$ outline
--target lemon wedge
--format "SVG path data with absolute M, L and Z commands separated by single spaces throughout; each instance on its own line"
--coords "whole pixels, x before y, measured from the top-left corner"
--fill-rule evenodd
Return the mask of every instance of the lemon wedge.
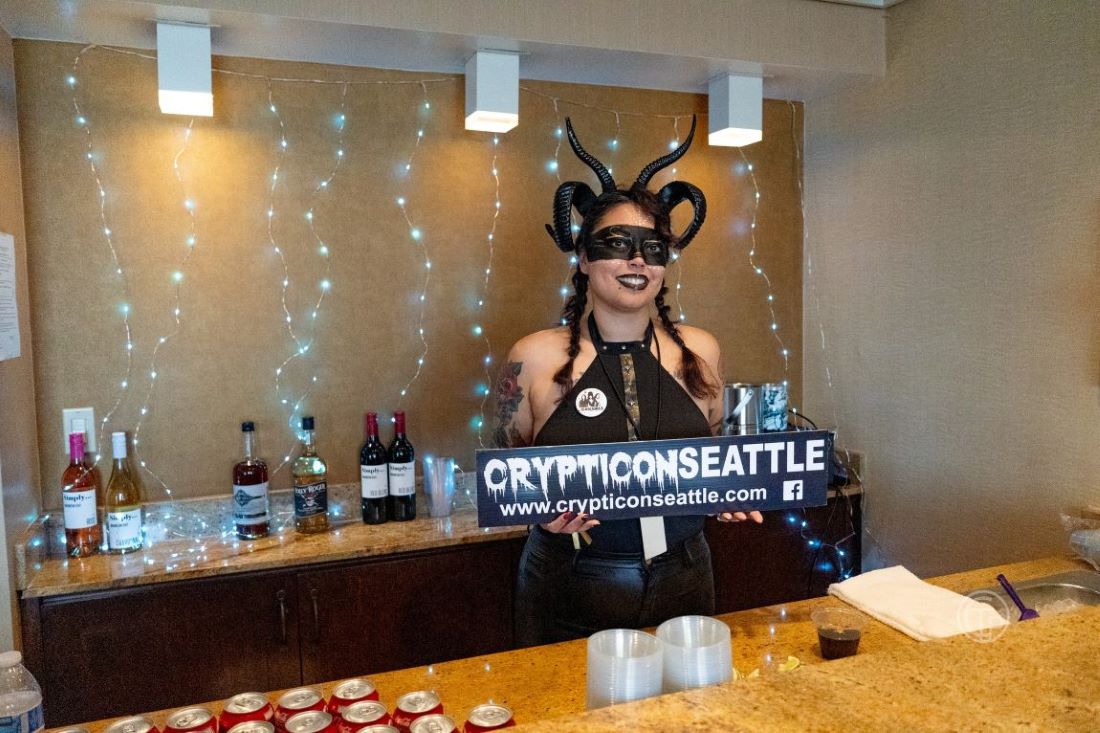
M 787 672 L 795 669 L 801 665 L 800 660 L 794 656 L 788 656 L 787 660 L 778 666 L 778 670 L 781 672 Z

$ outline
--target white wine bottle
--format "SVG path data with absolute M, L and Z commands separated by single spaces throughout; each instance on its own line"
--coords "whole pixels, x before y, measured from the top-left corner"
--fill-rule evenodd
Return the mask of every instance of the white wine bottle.
M 140 488 L 129 467 L 127 436 L 125 432 L 113 432 L 112 437 L 112 447 L 114 460 L 111 474 L 105 494 L 105 505 L 108 553 L 121 554 L 140 550 L 143 544 L 141 495 Z

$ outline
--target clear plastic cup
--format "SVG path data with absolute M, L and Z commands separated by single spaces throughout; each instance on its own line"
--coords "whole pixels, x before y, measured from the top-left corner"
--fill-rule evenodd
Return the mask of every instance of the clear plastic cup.
M 592 709 L 658 695 L 662 690 L 662 643 L 657 637 L 641 631 L 626 629 L 609 629 L 589 636 L 587 647 L 587 708 Z
M 862 613 L 846 607 L 828 607 L 815 610 L 811 614 L 811 619 L 817 628 L 821 654 L 824 659 L 829 660 L 856 655 L 866 618 Z
M 664 643 L 663 690 L 669 692 L 721 683 L 730 680 L 733 674 L 730 628 L 724 623 L 711 617 L 694 615 L 674 618 L 661 624 L 656 631 L 657 637 Z

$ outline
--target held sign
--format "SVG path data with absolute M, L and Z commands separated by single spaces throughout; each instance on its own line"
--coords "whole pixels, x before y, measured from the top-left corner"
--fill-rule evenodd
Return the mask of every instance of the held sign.
M 485 527 L 548 522 L 565 512 L 585 513 L 602 520 L 658 516 L 714 514 L 718 512 L 785 509 L 825 505 L 832 438 L 827 431 L 799 431 L 747 435 L 614 443 L 477 450 L 478 526 Z

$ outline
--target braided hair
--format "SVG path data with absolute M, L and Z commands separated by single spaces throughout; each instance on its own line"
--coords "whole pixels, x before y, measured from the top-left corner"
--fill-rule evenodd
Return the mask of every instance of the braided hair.
M 678 243 L 671 231 L 669 212 L 656 195 L 641 185 L 636 184 L 628 190 L 614 190 L 600 195 L 587 211 L 576 239 L 578 253 L 584 250 L 597 224 L 610 209 L 622 204 L 631 204 L 653 219 L 655 231 L 673 246 Z M 560 401 L 573 387 L 573 367 L 580 350 L 580 338 L 581 324 L 587 309 L 587 294 L 589 277 L 581 271 L 579 263 L 572 276 L 574 293 L 567 300 L 560 315 L 569 332 L 569 345 L 567 351 L 567 360 L 554 376 L 554 381 L 561 389 Z M 663 299 L 669 288 L 663 283 L 655 301 L 657 311 L 662 327 L 680 348 L 683 377 L 688 392 L 696 398 L 714 397 L 718 390 L 704 372 L 700 359 L 685 343 L 676 323 L 668 316 L 670 308 Z

